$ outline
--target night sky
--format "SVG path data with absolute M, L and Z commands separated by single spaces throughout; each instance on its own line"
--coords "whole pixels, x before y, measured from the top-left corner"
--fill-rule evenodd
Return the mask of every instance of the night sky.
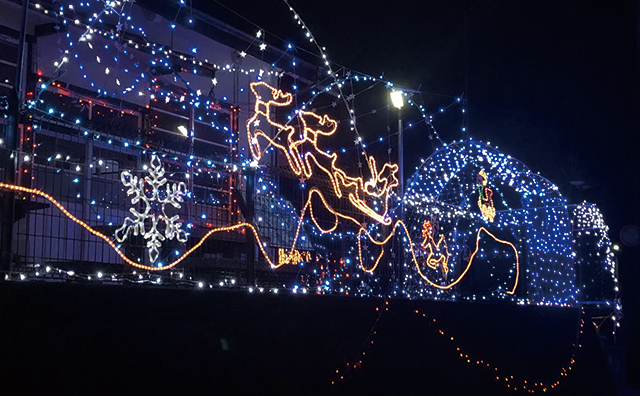
M 635 158 L 639 144 L 635 122 L 637 106 L 636 11 L 633 2 L 612 3 L 532 1 L 507 2 L 487 1 L 336 1 L 313 2 L 291 0 L 291 4 L 313 32 L 319 44 L 325 47 L 331 60 L 352 69 L 392 81 L 399 87 L 423 91 L 420 100 L 431 114 L 452 101 L 451 97 L 467 97 L 467 128 L 471 138 L 490 142 L 558 185 L 572 204 L 586 199 L 599 205 L 612 228 L 613 240 L 623 225 L 639 222 L 637 173 L 640 169 Z M 219 0 L 209 6 L 213 16 L 226 19 L 234 16 L 219 5 L 224 5 L 274 35 L 299 46 L 306 41 L 285 4 L 279 1 Z M 409 173 L 432 152 L 423 130 L 406 132 L 405 172 Z M 434 118 L 434 125 L 445 143 L 462 138 L 459 108 Z M 235 16 L 234 23 L 251 32 L 257 28 Z M 584 181 L 582 191 L 571 185 L 570 181 Z M 419 120 L 418 112 L 406 114 L 408 120 Z
M 587 200 L 600 206 L 610 227 L 612 242 L 618 242 L 620 229 L 627 224 L 640 224 L 640 168 L 637 120 L 638 104 L 637 9 L 633 1 L 598 2 L 584 1 L 412 1 L 408 0 L 382 1 L 329 0 L 321 2 L 290 0 L 291 4 L 309 27 L 332 61 L 358 71 L 392 81 L 399 87 L 422 91 L 420 100 L 431 114 L 461 94 L 467 99 L 467 130 L 473 139 L 486 141 L 523 162 L 557 185 L 572 204 Z M 218 0 L 206 5 L 211 14 L 252 32 L 259 26 L 277 43 L 274 36 L 297 45 L 305 45 L 305 39 L 285 4 L 279 1 Z M 629 334 L 638 328 L 636 311 L 640 301 L 633 284 L 640 273 L 640 247 L 623 248 L 620 257 L 620 273 Z M 424 129 L 416 128 L 405 133 L 405 174 L 410 175 L 420 159 L 428 157 L 432 151 Z M 461 139 L 462 118 L 458 108 L 434 119 L 434 125 L 445 142 Z M 417 112 L 406 114 L 407 120 L 419 120 Z M 585 182 L 580 190 L 572 185 L 572 180 Z

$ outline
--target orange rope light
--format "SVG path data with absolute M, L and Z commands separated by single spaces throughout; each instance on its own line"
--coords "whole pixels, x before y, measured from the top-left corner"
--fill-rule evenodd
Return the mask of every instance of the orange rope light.
M 274 263 L 266 252 L 256 229 L 251 223 L 241 223 L 231 226 L 214 228 L 210 230 L 193 246 L 173 262 L 166 265 L 156 267 L 140 264 L 128 258 L 109 237 L 95 230 L 87 224 L 74 216 L 61 204 L 51 196 L 35 189 L 0 183 L 0 188 L 15 191 L 37 195 L 47 199 L 65 214 L 69 218 L 97 237 L 105 241 L 127 263 L 137 268 L 154 271 L 168 269 L 177 265 L 202 245 L 208 237 L 217 232 L 231 231 L 247 227 L 251 229 L 265 258 L 272 268 L 278 268 L 286 263 L 292 262 L 296 244 L 305 210 L 311 203 L 311 193 L 302 212 L 293 245 L 286 258 L 281 260 L 278 264 Z M 397 221 L 392 231 L 383 241 L 376 241 L 365 228 L 361 227 L 357 235 L 360 264 L 361 269 L 368 273 L 374 272 L 384 254 L 384 250 L 380 252 L 372 268 L 368 269 L 364 267 L 362 255 L 361 235 L 365 233 L 370 241 L 376 245 L 380 246 L 384 245 L 395 235 L 396 229 L 400 226 L 409 240 L 410 251 L 417 270 L 421 277 L 431 285 L 439 289 L 449 289 L 461 281 L 468 271 L 479 248 L 480 234 L 484 232 L 498 242 L 506 244 L 513 248 L 516 259 L 516 278 L 513 288 L 505 293 L 513 295 L 518 284 L 519 272 L 519 257 L 515 246 L 509 242 L 499 239 L 483 227 L 479 229 L 476 242 L 476 247 L 465 269 L 457 279 L 447 285 L 440 285 L 432 281 L 422 272 L 418 263 L 410 236 L 404 222 Z M 333 213 L 341 217 L 348 217 L 334 211 Z M 312 189 L 319 194 L 324 203 L 324 198 L 320 192 Z M 312 216 L 313 221 L 317 224 L 317 220 Z M 337 226 L 337 219 L 336 223 L 332 230 Z
M 478 231 L 477 236 L 476 243 L 476 247 L 469 260 L 467 267 L 462 274 L 461 277 L 467 272 L 470 267 L 473 260 L 479 249 L 480 235 L 483 231 L 497 242 L 509 245 L 514 251 L 516 260 L 516 276 L 513 288 L 505 293 L 513 295 L 518 284 L 519 276 L 519 256 L 517 250 L 513 244 L 507 241 L 499 239 L 482 226 Z
M 388 215 L 389 193 L 399 184 L 396 175 L 399 165 L 386 162 L 379 171 L 374 157 L 366 157 L 371 177 L 366 183 L 362 177 L 352 177 L 336 166 L 338 154 L 325 152 L 318 147 L 318 137 L 333 135 L 337 129 L 337 122 L 326 115 L 320 116 L 314 113 L 301 110 L 297 113 L 303 127 L 298 134 L 292 125 L 282 125 L 271 119 L 271 106 L 282 107 L 292 104 L 292 94 L 274 88 L 263 82 L 253 82 L 249 86 L 256 98 L 253 116 L 247 120 L 246 124 L 249 147 L 254 160 L 259 161 L 264 153 L 259 138 L 264 139 L 269 143 L 266 148 L 273 146 L 284 153 L 293 172 L 304 180 L 313 177 L 315 167 L 330 179 L 336 197 L 347 200 L 356 211 L 383 225 L 392 225 L 392 219 Z M 338 227 L 340 218 L 360 226 L 357 235 L 358 251 L 361 269 L 369 274 L 375 271 L 385 252 L 382 248 L 371 268 L 365 268 L 362 253 L 362 235 L 366 234 L 368 240 L 378 246 L 383 246 L 394 236 L 397 228 L 402 228 L 408 240 L 412 259 L 420 276 L 429 284 L 439 289 L 449 289 L 461 281 L 468 271 L 479 248 L 480 235 L 483 231 L 498 242 L 507 244 L 513 248 L 516 258 L 516 278 L 514 286 L 507 294 L 514 294 L 519 279 L 519 258 L 515 246 L 509 242 L 498 239 L 482 226 L 478 231 L 475 250 L 471 256 L 465 269 L 457 279 L 446 285 L 440 285 L 432 281 L 423 273 L 417 260 L 410 235 L 404 222 L 398 220 L 387 237 L 380 241 L 373 238 L 364 224 L 353 217 L 335 210 L 327 201 L 323 193 L 316 186 L 310 189 L 306 202 L 301 211 L 291 249 L 276 262 L 269 257 L 255 226 L 249 223 L 239 223 L 231 226 L 212 228 L 193 246 L 171 263 L 156 267 L 140 264 L 128 258 L 118 247 L 111 238 L 95 230 L 74 216 L 63 206 L 51 196 L 35 189 L 0 183 L 0 188 L 38 195 L 50 201 L 73 221 L 110 245 L 125 262 L 137 268 L 156 271 L 174 267 L 201 246 L 208 237 L 217 232 L 232 231 L 242 228 L 250 228 L 267 262 L 275 269 L 283 265 L 296 262 L 300 253 L 295 249 L 305 214 L 309 208 L 311 220 L 322 233 L 331 233 Z M 445 276 L 449 271 L 448 261 L 449 252 L 443 235 L 435 242 L 429 229 L 421 246 L 430 250 L 427 260 L 428 267 L 435 269 L 439 263 Z M 485 218 L 492 222 L 494 214 L 491 189 L 486 187 L 486 174 L 482 170 L 478 176 L 480 195 L 478 204 Z M 317 195 L 325 209 L 335 217 L 333 224 L 327 228 L 321 227 L 313 212 L 312 200 Z M 276 136 L 287 131 L 287 146 L 277 143 L 258 127 L 263 120 L 278 130 Z M 375 210 L 366 202 L 372 199 L 378 199 L 382 202 L 381 209 Z M 445 254 L 437 259 L 433 259 L 434 249 L 442 249 L 443 245 Z M 267 90 L 268 94 L 264 99 L 257 91 L 262 88 Z M 316 122 L 320 129 L 310 128 L 308 119 Z M 483 207 L 489 208 L 487 214 Z M 310 146 L 313 150 L 305 151 Z
M 358 245 L 360 264 L 363 271 L 371 273 L 376 269 L 383 255 L 384 251 L 380 253 L 371 269 L 365 269 L 363 262 L 360 235 L 365 232 L 369 241 L 379 246 L 386 244 L 394 235 L 398 226 L 402 227 L 409 242 L 409 247 L 413 262 L 420 276 L 431 285 L 439 289 L 447 290 L 459 283 L 464 277 L 470 268 L 479 249 L 480 235 L 483 231 L 497 242 L 509 245 L 514 251 L 516 259 L 516 277 L 514 285 L 511 290 L 506 291 L 507 294 L 512 295 L 514 294 L 518 284 L 519 272 L 519 256 L 515 247 L 512 243 L 497 238 L 484 227 L 480 227 L 477 234 L 476 247 L 465 268 L 458 278 L 454 281 L 446 285 L 439 285 L 428 278 L 422 271 L 417 260 L 412 241 L 406 226 L 403 221 L 398 221 L 395 225 L 393 231 L 382 241 L 375 241 L 366 229 L 361 228 L 358 234 Z
M 47 199 L 59 209 L 70 219 L 84 228 L 97 237 L 102 239 L 113 248 L 116 253 L 128 264 L 141 269 L 156 271 L 168 269 L 173 267 L 182 261 L 202 245 L 208 237 L 217 232 L 230 231 L 246 227 L 250 228 L 259 243 L 259 246 L 266 259 L 272 267 L 276 267 L 268 256 L 260 240 L 259 235 L 256 229 L 252 224 L 246 223 L 240 223 L 232 226 L 215 228 L 210 230 L 192 247 L 174 261 L 166 265 L 156 267 L 144 265 L 136 262 L 128 258 L 109 237 L 95 230 L 87 224 L 74 216 L 61 204 L 51 196 L 35 189 L 2 183 L 0 183 L 0 188 L 15 191 L 37 195 Z

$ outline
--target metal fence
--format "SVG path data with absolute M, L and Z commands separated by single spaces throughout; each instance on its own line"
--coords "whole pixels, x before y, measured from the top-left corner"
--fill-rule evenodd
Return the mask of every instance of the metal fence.
M 305 218 L 299 227 L 300 213 L 312 184 L 330 193 L 330 181 L 317 178 L 305 185 L 286 167 L 267 165 L 256 168 L 241 168 L 238 161 L 227 161 L 234 156 L 234 145 L 215 135 L 215 124 L 234 129 L 232 112 L 224 112 L 209 126 L 211 141 L 205 142 L 176 134 L 167 129 L 173 118 L 166 111 L 158 112 L 153 108 L 145 114 L 119 110 L 72 97 L 59 90 L 48 94 L 47 101 L 59 109 L 54 113 L 41 110 L 28 113 L 21 121 L 19 150 L 11 152 L 1 145 L 2 172 L 15 166 L 17 185 L 47 194 L 63 207 L 64 211 L 42 196 L 31 192 L 11 193 L 5 189 L 1 192 L 4 200 L 13 200 L 14 217 L 10 265 L 5 270 L 5 279 L 128 284 L 153 284 L 208 287 L 249 286 L 271 289 L 282 288 L 324 292 L 357 290 L 363 280 L 352 266 L 346 265 L 343 254 L 353 228 L 341 223 L 332 235 L 321 235 Z M 168 240 L 163 242 L 155 262 L 149 258 L 145 238 L 131 234 L 123 243 L 113 237 L 133 209 L 142 210 L 140 202 L 134 203 L 120 175 L 125 171 L 138 178 L 148 176 L 152 155 L 158 155 L 168 184 L 184 183 L 189 194 L 180 208 L 169 207 L 170 216 L 178 216 L 181 227 L 189 232 L 187 241 Z M 191 249 L 211 230 L 245 222 L 255 224 L 260 240 L 255 240 L 248 227 L 214 233 L 177 265 L 162 271 L 145 270 L 126 264 L 111 245 L 92 234 L 93 230 L 110 237 L 126 257 L 142 265 L 165 265 Z M 325 227 L 334 222 L 334 216 L 316 206 L 317 220 Z M 297 251 L 296 262 L 283 260 L 294 244 Z M 335 208 L 340 208 L 340 200 L 328 193 L 327 198 Z M 72 220 L 70 215 L 85 223 L 91 230 Z M 178 113 L 172 120 L 181 120 L 184 116 Z M 156 114 L 166 117 L 161 124 Z M 279 267 L 274 270 L 269 261 Z

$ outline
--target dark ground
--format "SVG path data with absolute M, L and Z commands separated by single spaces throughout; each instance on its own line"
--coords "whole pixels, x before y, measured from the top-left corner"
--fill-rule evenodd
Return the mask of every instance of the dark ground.
M 245 292 L 221 292 L 59 284 L 2 284 L 0 290 L 0 379 L 3 389 L 22 394 L 146 394 L 159 393 L 248 394 L 252 393 L 290 395 L 339 394 L 525 394 L 506 387 L 503 377 L 513 375 L 516 380 L 532 382 L 554 382 L 571 357 L 579 321 L 579 309 L 400 300 L 392 300 L 380 316 L 376 308 L 385 306 L 383 300 L 325 296 L 251 295 Z M 616 393 L 595 332 L 588 319 L 575 354 L 575 366 L 551 394 L 607 395 Z M 472 360 L 483 360 L 499 370 L 478 367 L 459 358 L 456 346 Z M 346 364 L 360 356 L 362 366 L 345 373 Z M 378 317 L 375 333 L 368 339 Z

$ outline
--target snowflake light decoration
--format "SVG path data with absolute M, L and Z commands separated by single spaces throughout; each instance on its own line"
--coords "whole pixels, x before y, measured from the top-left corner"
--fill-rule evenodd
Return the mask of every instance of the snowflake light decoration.
M 163 241 L 176 239 L 180 242 L 187 242 L 187 232 L 182 229 L 179 221 L 179 215 L 168 216 L 166 210 L 168 204 L 178 209 L 182 208 L 180 203 L 185 201 L 183 197 L 187 195 L 187 190 L 184 182 L 169 184 L 164 176 L 165 171 L 160 160 L 156 155 L 152 155 L 148 170 L 149 176 L 142 178 L 133 175 L 128 171 L 122 171 L 121 176 L 121 181 L 124 186 L 128 187 L 127 196 L 134 195 L 130 202 L 135 205 L 142 201 L 144 205 L 144 211 L 140 212 L 134 208 L 129 209 L 134 218 L 126 217 L 124 223 L 115 233 L 115 237 L 118 242 L 124 242 L 132 232 L 134 236 L 142 235 L 147 242 L 146 246 L 149 252 L 149 259 L 153 264 L 157 259 Z M 152 213 L 154 203 L 160 206 L 160 213 Z M 145 182 L 150 186 L 150 190 L 145 194 Z M 159 227 L 160 223 L 164 223 L 164 232 Z

